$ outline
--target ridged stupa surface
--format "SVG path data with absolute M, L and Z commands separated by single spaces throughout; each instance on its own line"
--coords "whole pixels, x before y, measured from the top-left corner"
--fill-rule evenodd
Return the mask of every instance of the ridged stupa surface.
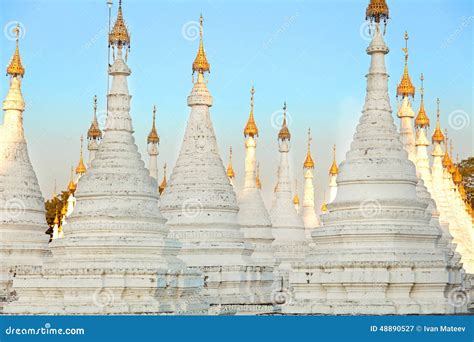
M 16 268 L 25 265 L 41 265 L 43 258 L 49 253 L 47 249 L 49 237 L 45 233 L 48 228 L 45 219 L 44 201 L 38 183 L 37 178 L 29 158 L 28 149 L 23 127 L 23 113 L 25 106 L 21 91 L 21 75 L 12 75 L 8 93 L 3 103 L 4 116 L 3 123 L 0 127 L 0 260 L 0 313 L 4 304 L 15 299 L 16 295 L 12 289 L 13 277 Z
M 245 238 L 238 221 L 238 206 L 235 192 L 229 180 L 218 150 L 215 134 L 210 116 L 209 108 L 212 104 L 212 98 L 207 88 L 204 73 L 209 66 L 203 50 L 201 25 L 201 40 L 197 60 L 207 61 L 193 66 L 193 71 L 197 73 L 197 79 L 186 102 L 191 109 L 180 152 L 161 201 L 161 209 L 168 221 L 173 237 L 181 241 L 183 245 L 180 256 L 188 265 L 197 266 L 203 271 L 205 278 L 205 288 L 212 304 L 220 311 L 233 310 L 251 313 L 272 310 L 271 299 L 271 288 L 273 281 L 272 267 L 260 266 L 251 258 L 254 248 Z
M 108 113 L 103 140 L 89 169 L 80 179 L 75 194 L 77 202 L 72 215 L 68 219 L 68 223 L 64 238 L 54 240 L 51 244 L 52 258 L 45 263 L 43 269 L 33 268 L 21 270 L 14 284 L 20 300 L 8 307 L 8 313 L 82 314 L 203 313 L 207 313 L 207 306 L 199 296 L 199 291 L 204 282 L 199 271 L 187 269 L 182 261 L 176 257 L 180 247 L 178 242 L 167 237 L 168 229 L 158 207 L 159 201 L 156 182 L 145 167 L 133 138 L 132 120 L 129 114 L 131 97 L 128 92 L 127 79 L 131 72 L 122 57 L 122 51 L 120 46 L 109 72 L 113 79 L 108 96 Z
M 383 39 L 379 23 L 376 17 L 375 32 L 367 52 L 372 58 L 367 80 L 367 93 L 364 108 L 351 147 L 339 169 L 337 198 L 328 206 L 330 212 L 322 216 L 323 226 L 313 231 L 313 247 L 305 263 L 295 264 L 289 280 L 294 292 L 294 300 L 284 308 L 285 312 L 340 314 L 406 314 L 462 312 L 465 308 L 457 308 L 449 303 L 447 292 L 461 282 L 461 271 L 452 270 L 449 263 L 450 256 L 438 245 L 442 232 L 431 223 L 432 215 L 427 211 L 428 203 L 417 196 L 417 180 L 414 164 L 409 160 L 401 142 L 392 118 L 388 92 L 388 75 L 385 68 L 384 55 L 389 51 Z

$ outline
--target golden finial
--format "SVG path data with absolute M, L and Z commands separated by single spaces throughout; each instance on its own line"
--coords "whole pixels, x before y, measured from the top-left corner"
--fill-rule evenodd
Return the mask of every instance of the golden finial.
M 167 166 L 165 162 L 163 169 L 164 169 L 164 172 L 163 179 L 159 187 L 159 194 L 161 195 L 164 191 L 165 190 L 167 185 L 166 174 L 166 170 Z
M 262 188 L 261 183 L 260 177 L 259 174 L 259 162 L 257 162 L 256 169 L 256 186 L 259 190 L 260 189 Z
M 156 130 L 155 119 L 156 121 L 156 105 L 153 106 L 153 111 L 152 128 L 148 136 L 147 141 L 148 144 L 152 143 L 153 144 L 159 144 L 159 137 Z
M 74 181 L 73 175 L 74 173 L 74 168 L 71 166 L 70 180 L 68 186 L 68 190 L 70 194 L 74 194 L 77 188 L 77 184 Z
M 375 21 L 376 23 L 380 23 L 381 20 L 383 20 L 385 25 L 386 25 L 386 23 L 389 18 L 389 10 L 385 0 L 370 0 L 370 2 L 366 10 L 366 21 L 367 19 L 371 22 Z
M 235 178 L 235 173 L 233 169 L 232 162 L 232 147 L 230 147 L 229 160 L 228 166 L 227 169 L 227 176 L 231 179 Z
M 415 89 L 414 85 L 413 85 L 408 72 L 408 49 L 407 44 L 409 37 L 407 31 L 405 31 L 405 36 L 404 34 L 405 42 L 405 48 L 402 48 L 403 53 L 404 51 L 405 57 L 405 63 L 403 75 L 397 89 L 396 95 L 399 96 L 409 96 L 414 97 L 415 93 Z
M 198 52 L 192 66 L 193 73 L 195 72 L 202 73 L 207 72 L 205 71 L 210 72 L 210 65 L 207 59 L 204 48 L 203 43 L 203 17 L 201 13 L 200 20 L 200 42 Z
M 307 169 L 313 169 L 314 167 L 314 162 L 311 156 L 311 150 L 310 150 L 312 138 L 311 137 L 311 131 L 309 127 L 308 129 L 308 136 L 307 149 L 307 153 L 306 158 L 304 162 L 304 168 Z
M 432 138 L 432 142 L 435 143 L 440 143 L 444 141 L 444 136 L 441 130 L 440 125 L 440 112 L 439 105 L 440 101 L 438 97 L 437 102 L 437 119 L 436 128 L 433 134 Z
M 451 138 L 450 143 L 450 154 L 451 164 L 449 170 L 448 170 L 451 175 L 453 175 L 455 173 L 456 165 L 452 162 L 453 150 L 453 143 Z M 446 149 L 448 148 L 446 145 Z
M 333 148 L 333 161 L 329 171 L 329 175 L 334 176 L 336 176 L 338 173 L 338 167 L 336 161 L 336 146 L 334 143 Z
M 244 129 L 244 135 L 245 137 L 249 136 L 253 137 L 258 136 L 258 129 L 255 122 L 254 117 L 254 97 L 255 91 L 253 85 L 251 89 L 250 113 L 249 118 L 246 125 Z
M 101 139 L 102 137 L 102 133 L 99 127 L 96 114 L 97 108 L 97 96 L 95 95 L 93 99 L 93 119 L 90 127 L 88 131 L 87 136 L 89 140 L 94 140 Z
M 458 186 L 462 183 L 463 178 L 458 166 L 459 164 L 459 155 L 457 155 L 456 162 L 456 163 L 457 164 L 453 165 L 454 169 L 452 176 L 454 184 Z
M 278 135 L 278 139 L 283 140 L 281 141 L 288 140 L 288 142 L 291 138 L 291 135 L 287 126 L 286 117 L 286 113 L 287 107 L 286 102 L 284 102 L 283 109 L 283 118 L 282 127 L 280 130 Z
M 80 158 L 77 166 L 75 170 L 76 174 L 78 174 L 82 176 L 86 172 L 86 168 L 83 159 L 83 136 L 81 136 L 81 139 Z
M 430 123 L 429 117 L 427 115 L 425 111 L 424 104 L 424 88 L 423 86 L 424 76 L 422 72 L 420 78 L 421 83 L 420 92 L 421 99 L 420 102 L 420 106 L 418 114 L 415 120 L 415 127 L 420 128 L 429 127 Z
M 109 46 L 116 46 L 119 50 L 123 47 L 130 47 L 130 36 L 129 34 L 123 18 L 122 7 L 122 2 L 123 1 L 119 0 L 118 15 L 112 30 L 109 34 Z
M 449 154 L 448 147 L 449 146 L 448 143 L 449 142 L 448 133 L 447 129 L 445 129 L 445 138 L 444 142 L 445 146 L 445 153 L 443 157 L 442 162 L 443 167 L 449 171 L 452 167 L 452 162 L 451 158 Z
M 328 210 L 326 202 L 326 191 L 324 191 L 324 195 L 322 204 L 321 208 L 321 212 L 323 213 L 328 212 Z
M 22 67 L 21 59 L 19 51 L 19 44 L 20 26 L 18 23 L 15 29 L 14 29 L 16 36 L 16 49 L 6 70 L 7 71 L 7 75 L 11 75 L 13 77 L 22 76 L 23 78 L 25 71 L 25 70 L 23 66 Z
M 300 203 L 299 197 L 297 193 L 296 192 L 293 198 L 293 204 L 295 205 L 299 205 Z

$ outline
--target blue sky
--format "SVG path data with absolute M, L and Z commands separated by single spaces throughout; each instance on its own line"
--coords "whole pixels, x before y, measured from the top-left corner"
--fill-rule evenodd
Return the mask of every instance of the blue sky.
M 370 61 L 365 51 L 368 42 L 364 24 L 365 9 L 369 1 L 166 1 L 124 0 L 123 11 L 132 38 L 129 62 L 132 72 L 129 81 L 136 141 L 147 164 L 146 137 L 150 129 L 152 106 L 158 105 L 157 129 L 161 138 L 159 164 L 174 165 L 180 146 L 189 111 L 185 100 L 191 89 L 191 65 L 199 44 L 193 35 L 200 12 L 204 15 L 204 43 L 212 69 L 208 86 L 215 100 L 211 112 L 223 160 L 227 163 L 229 145 L 233 145 L 237 187 L 242 183 L 244 151 L 242 131 L 248 116 L 250 86 L 255 85 L 255 113 L 260 132 L 258 147 L 265 198 L 268 204 L 275 183 L 278 158 L 274 114 L 286 100 L 291 118 L 292 148 L 291 155 L 293 175 L 297 177 L 301 189 L 307 127 L 312 128 L 318 204 L 326 187 L 333 143 L 338 145 L 338 162 L 344 158 L 360 115 L 365 93 L 365 76 Z M 97 93 L 100 113 L 105 107 L 107 50 L 106 38 L 108 11 L 105 0 L 84 1 L 34 0 L 0 0 L 0 18 L 4 33 L 1 42 L 1 65 L 6 66 L 14 48 L 14 42 L 8 39 L 11 22 L 20 21 L 25 31 L 20 43 L 23 62 L 26 69 L 23 90 L 26 102 L 25 125 L 30 154 L 44 195 L 50 197 L 55 177 L 61 189 L 67 185 L 70 165 L 77 165 L 80 134 L 86 134 L 92 114 L 92 98 Z M 390 78 L 390 94 L 395 117 L 396 106 L 395 89 L 403 71 L 404 30 L 409 32 L 409 66 L 412 80 L 418 87 L 420 71 L 425 75 L 426 110 L 434 123 L 437 96 L 441 99 L 442 126 L 449 128 L 457 151 L 462 158 L 472 153 L 473 64 L 472 45 L 474 19 L 472 1 L 428 1 L 398 0 L 388 2 L 392 19 L 388 23 L 386 41 L 391 50 L 386 59 Z M 6 95 L 9 80 L 6 76 L 1 84 L 1 97 Z M 115 0 L 111 17 L 115 19 L 118 4 Z M 458 119 L 468 119 L 468 124 L 456 123 Z M 414 105 L 417 112 L 419 103 L 418 92 Z

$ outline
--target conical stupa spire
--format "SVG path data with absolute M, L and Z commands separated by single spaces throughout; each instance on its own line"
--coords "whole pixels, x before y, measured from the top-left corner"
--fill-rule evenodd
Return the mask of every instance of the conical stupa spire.
M 80 142 L 81 140 L 80 151 L 80 156 L 78 164 L 76 167 L 75 172 L 80 176 L 84 175 L 86 173 L 86 169 L 87 170 L 83 160 L 83 137 L 81 134 Z
M 397 96 L 403 96 L 401 97 L 409 96 L 414 97 L 415 93 L 415 88 L 412 83 L 408 72 L 408 41 L 409 37 L 407 32 L 405 30 L 405 36 L 404 34 L 405 42 L 405 48 L 402 49 L 405 55 L 405 63 L 403 75 L 399 84 L 397 88 Z
M 161 184 L 160 182 L 159 190 L 159 194 L 162 195 L 166 188 L 167 184 L 167 176 L 166 172 L 167 168 L 166 162 L 163 167 L 163 178 Z
M 303 168 L 308 169 L 313 169 L 314 167 L 314 162 L 311 155 L 311 140 L 312 142 L 311 134 L 311 130 L 312 129 L 308 128 L 307 151 L 307 152 L 305 160 L 303 166 Z
M 200 20 L 200 41 L 198 51 L 195 59 L 192 66 L 193 73 L 196 72 L 202 74 L 205 72 L 210 72 L 210 65 L 207 59 L 203 43 L 203 17 L 201 13 Z
M 434 132 L 432 136 L 432 142 L 435 143 L 442 143 L 444 140 L 444 136 L 440 126 L 440 109 L 439 107 L 440 101 L 438 97 L 437 102 L 437 116 L 436 127 Z
M 120 49 L 123 47 L 130 47 L 130 35 L 128 31 L 123 17 L 122 8 L 122 0 L 119 0 L 119 4 L 117 17 L 114 25 L 111 32 L 109 34 L 109 46 L 116 47 Z
M 246 125 L 244 129 L 244 135 L 245 137 L 250 136 L 255 137 L 253 136 L 258 136 L 258 130 L 254 117 L 254 97 L 255 91 L 253 86 L 252 85 L 251 92 L 250 111 L 249 118 Z
M 25 70 L 22 64 L 19 49 L 20 24 L 19 26 L 19 23 L 15 29 L 16 39 L 16 47 L 15 51 L 7 68 L 7 75 L 11 75 L 13 77 L 21 76 L 22 77 L 24 76 Z
M 422 128 L 429 127 L 430 123 L 429 117 L 427 115 L 425 111 L 424 102 L 424 89 L 423 85 L 424 77 L 423 72 L 420 77 L 421 84 L 420 91 L 420 106 L 417 117 L 416 116 L 415 123 L 415 127 L 420 128 Z
M 232 163 L 232 147 L 230 147 L 229 152 L 229 162 L 227 168 L 227 175 L 231 181 L 232 180 L 235 178 L 235 174 Z

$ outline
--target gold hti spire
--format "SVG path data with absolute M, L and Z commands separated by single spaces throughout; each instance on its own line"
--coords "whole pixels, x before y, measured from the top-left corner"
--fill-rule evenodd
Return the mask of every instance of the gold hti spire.
M 130 36 L 124 21 L 122 11 L 122 2 L 123 1 L 119 0 L 118 15 L 112 30 L 109 34 L 109 46 L 115 46 L 120 49 L 125 46 L 126 47 L 130 47 Z
M 336 146 L 334 143 L 333 148 L 333 161 L 329 171 L 329 175 L 334 176 L 336 176 L 338 173 L 338 167 L 336 161 Z
M 81 136 L 81 139 L 80 158 L 77 166 L 75 170 L 76 174 L 78 174 L 82 176 L 86 172 L 86 168 L 83 159 L 83 136 Z
M 297 180 L 295 180 L 295 194 L 293 198 L 293 203 L 295 206 L 300 204 L 300 202 L 298 194 L 298 189 Z
M 454 184 L 458 186 L 462 183 L 463 178 L 458 166 L 459 164 L 459 154 L 456 159 L 456 164 L 453 165 L 454 169 L 453 175 L 452 176 Z
M 102 137 L 102 133 L 99 127 L 99 125 L 97 119 L 96 110 L 97 112 L 97 96 L 95 95 L 93 99 L 93 119 L 90 127 L 87 134 L 88 139 L 93 140 L 101 139 Z
M 20 27 L 19 23 L 15 29 L 14 29 L 16 36 L 16 49 L 6 70 L 7 71 L 7 75 L 11 75 L 13 77 L 22 76 L 23 78 L 25 71 L 25 70 L 21 62 L 21 59 L 19 49 L 19 39 L 20 31 Z
M 200 42 L 198 51 L 195 59 L 192 66 L 193 73 L 195 72 L 202 73 L 206 72 L 210 72 L 210 65 L 207 59 L 204 48 L 203 43 L 203 17 L 201 13 L 200 20 Z
M 227 169 L 227 176 L 231 179 L 235 178 L 235 173 L 233 169 L 232 162 L 232 147 L 230 147 L 229 161 Z
M 311 152 L 310 147 L 311 149 L 311 142 L 312 140 L 311 135 L 311 131 L 309 127 L 308 129 L 308 136 L 307 149 L 307 153 L 306 158 L 304 162 L 304 168 L 307 169 L 313 169 L 314 167 L 314 162 L 311 156 Z
M 166 174 L 166 169 L 167 167 L 165 162 L 163 169 L 164 169 L 164 172 L 163 179 L 159 187 L 159 194 L 161 195 L 164 191 L 165 190 L 167 185 Z
M 152 128 L 148 136 L 147 141 L 148 144 L 152 143 L 153 144 L 159 144 L 159 137 L 157 133 L 155 124 L 156 112 L 156 105 L 154 105 L 153 110 L 153 115 Z
M 256 169 L 256 186 L 259 190 L 260 189 L 262 188 L 261 183 L 260 177 L 259 174 L 259 162 L 257 162 Z
M 420 101 L 420 106 L 417 117 L 416 116 L 415 123 L 415 127 L 420 128 L 429 127 L 430 123 L 429 117 L 427 115 L 425 111 L 424 104 L 424 90 L 423 83 L 424 79 L 423 72 L 420 77 L 421 84 L 420 91 L 421 100 Z
M 453 150 L 453 143 L 451 139 L 450 142 L 450 155 L 449 155 L 451 162 L 450 168 L 448 170 L 451 175 L 453 175 L 455 172 L 456 167 L 454 163 L 452 162 Z M 448 149 L 447 145 L 446 144 L 446 149 Z
M 321 212 L 323 213 L 328 212 L 328 210 L 326 202 L 326 191 L 324 191 L 324 195 L 322 204 L 321 208 Z
M 402 48 L 403 53 L 404 51 L 405 57 L 405 63 L 403 75 L 399 84 L 397 88 L 397 92 L 396 95 L 404 97 L 405 96 L 409 96 L 414 97 L 415 93 L 415 88 L 413 85 L 408 72 L 408 49 L 407 44 L 409 37 L 407 31 L 405 31 L 405 36 L 404 34 L 405 42 L 405 48 Z
M 443 157 L 442 162 L 443 167 L 449 171 L 452 167 L 452 162 L 451 158 L 449 154 L 448 148 L 449 144 L 448 143 L 449 141 L 448 136 L 448 132 L 446 128 L 445 130 L 445 142 L 444 140 L 445 148 L 445 153 Z
M 378 24 L 382 19 L 386 25 L 387 18 L 388 20 L 389 18 L 389 10 L 385 0 L 370 0 L 370 2 L 366 10 L 366 21 L 367 19 L 371 22 L 374 21 Z
M 252 85 L 251 92 L 250 113 L 249 118 L 246 125 L 244 129 L 244 135 L 245 137 L 249 136 L 253 137 L 258 136 L 258 129 L 255 122 L 254 117 L 254 97 L 255 91 L 253 86 Z
M 440 102 L 438 97 L 437 102 L 437 117 L 436 128 L 432 136 L 432 142 L 435 143 L 440 143 L 444 141 L 444 136 L 440 127 L 440 115 L 439 104 Z
M 291 135 L 287 126 L 286 115 L 286 111 L 287 107 L 286 102 L 284 102 L 283 109 L 283 118 L 282 127 L 280 130 L 278 135 L 278 139 L 283 140 L 281 141 L 288 140 L 288 142 L 291 138 Z
M 68 186 L 68 190 L 70 194 L 74 194 L 77 188 L 77 184 L 74 181 L 73 175 L 74 173 L 74 169 L 71 165 L 71 171 L 70 180 Z

